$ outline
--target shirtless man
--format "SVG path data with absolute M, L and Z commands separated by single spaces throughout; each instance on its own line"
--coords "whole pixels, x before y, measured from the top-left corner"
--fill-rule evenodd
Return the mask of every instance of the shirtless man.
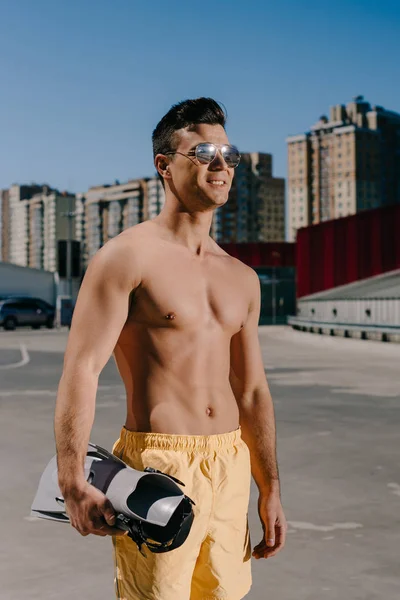
M 105 244 L 90 261 L 75 306 L 57 397 L 55 427 L 60 486 L 72 525 L 83 535 L 113 535 L 116 594 L 121 600 L 239 600 L 247 594 L 251 586 L 250 547 L 247 518 L 251 473 L 259 490 L 258 510 L 263 530 L 262 541 L 253 549 L 254 558 L 269 558 L 285 545 L 286 523 L 280 498 L 273 405 L 265 375 L 258 337 L 260 286 L 256 272 L 222 250 L 209 235 L 214 210 L 226 203 L 239 153 L 229 143 L 225 129 L 225 116 L 218 103 L 206 97 L 179 103 L 166 114 L 153 132 L 154 163 L 165 187 L 166 203 L 158 217 L 129 228 Z M 112 452 L 136 469 L 151 466 L 177 477 L 186 484 L 185 493 L 196 502 L 194 523 L 185 544 L 169 553 L 141 555 L 134 542 L 115 527 L 114 510 L 103 494 L 85 481 L 83 465 L 95 413 L 95 401 L 99 375 L 112 354 L 127 391 L 127 418 Z

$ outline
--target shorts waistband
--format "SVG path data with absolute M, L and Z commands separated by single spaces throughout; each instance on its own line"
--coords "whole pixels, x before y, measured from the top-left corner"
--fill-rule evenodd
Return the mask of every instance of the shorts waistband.
M 120 435 L 120 441 L 132 450 L 157 449 L 166 450 L 189 451 L 213 451 L 234 446 L 241 441 L 241 428 L 226 433 L 207 435 L 183 435 L 177 434 L 155 433 L 135 432 L 122 427 Z

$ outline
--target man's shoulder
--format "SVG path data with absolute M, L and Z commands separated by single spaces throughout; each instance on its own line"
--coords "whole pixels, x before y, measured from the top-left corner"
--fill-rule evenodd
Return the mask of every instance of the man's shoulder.
M 107 275 L 108 280 L 115 279 L 122 280 L 131 280 L 138 283 L 141 279 L 143 268 L 143 251 L 146 246 L 143 241 L 150 238 L 142 226 L 146 223 L 141 223 L 126 229 L 116 236 L 111 238 L 100 247 L 92 257 L 89 262 L 88 269 L 97 271 L 101 277 Z
M 132 255 L 143 246 L 143 242 L 150 237 L 151 233 L 147 222 L 143 222 L 130 227 L 124 230 L 120 233 L 106 242 L 97 250 L 96 254 L 106 255 L 117 260 L 124 256 L 126 257 L 126 252 L 130 252 Z
M 144 221 L 128 228 L 124 230 L 119 234 L 106 243 L 114 242 L 118 247 L 123 247 L 127 245 L 131 245 L 134 246 L 142 242 L 150 237 L 154 235 L 153 226 L 151 221 Z

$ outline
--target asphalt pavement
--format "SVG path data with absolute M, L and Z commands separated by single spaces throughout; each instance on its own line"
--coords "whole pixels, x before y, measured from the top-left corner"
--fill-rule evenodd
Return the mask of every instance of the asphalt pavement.
M 253 587 L 246 600 L 305 600 L 400 600 L 400 345 L 331 337 L 293 331 L 286 327 L 259 327 L 259 334 L 267 376 L 274 398 L 278 435 L 278 453 L 284 507 L 289 524 L 286 548 L 277 556 L 267 561 L 253 561 Z M 83 538 L 68 525 L 30 518 L 30 506 L 43 468 L 54 453 L 53 418 L 57 387 L 62 370 L 63 356 L 69 329 L 53 330 L 0 332 L 0 472 L 1 480 L 0 507 L 3 520 L 0 541 L 0 600 L 69 600 L 74 597 L 89 600 L 110 600 L 114 599 L 111 539 L 92 536 Z M 96 416 L 91 440 L 110 449 L 117 436 L 125 415 L 125 393 L 114 363 L 111 359 L 100 376 Z M 260 542 L 261 529 L 257 514 L 257 493 L 253 485 L 249 515 L 252 544 Z

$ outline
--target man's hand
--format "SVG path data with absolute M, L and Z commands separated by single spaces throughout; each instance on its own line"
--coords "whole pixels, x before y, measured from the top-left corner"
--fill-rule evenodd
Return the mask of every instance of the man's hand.
M 271 491 L 270 493 L 260 494 L 258 502 L 258 510 L 264 533 L 263 539 L 254 549 L 252 554 L 256 559 L 263 558 L 269 558 L 275 555 L 284 547 L 286 536 L 287 526 L 278 491 Z
M 63 491 L 66 510 L 72 526 L 83 536 L 90 534 L 102 536 L 111 535 L 126 535 L 127 532 L 115 527 L 115 512 L 110 502 L 102 492 L 86 482 L 79 486 Z

